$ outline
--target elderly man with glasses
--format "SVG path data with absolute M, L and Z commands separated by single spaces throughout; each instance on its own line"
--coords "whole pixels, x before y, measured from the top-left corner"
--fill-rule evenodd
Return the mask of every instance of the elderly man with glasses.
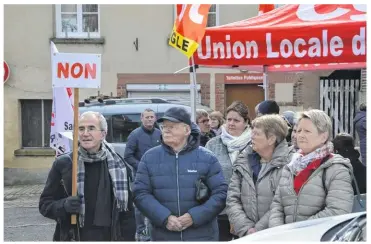
M 107 132 L 107 122 L 103 115 L 97 112 L 88 111 L 82 114 L 79 118 L 78 130 L 79 146 L 78 150 L 74 152 L 78 154 L 77 178 L 77 196 L 72 196 L 72 153 L 59 156 L 54 162 L 49 173 L 45 186 L 40 198 L 39 211 L 43 216 L 57 221 L 53 241 L 134 241 L 135 231 L 135 223 L 132 197 L 129 190 L 129 183 L 131 175 L 131 169 L 105 140 Z M 77 215 L 77 225 L 71 225 L 71 215 Z
M 220 164 L 212 152 L 203 147 L 199 147 L 199 136 L 200 132 L 197 126 L 191 122 L 190 114 L 184 109 L 179 107 L 173 107 L 166 111 L 163 117 L 158 120 L 162 132 L 161 145 L 151 149 L 144 154 L 139 164 L 136 178 L 134 184 L 134 201 L 139 210 L 151 220 L 152 226 L 151 236 L 153 241 L 218 241 L 219 237 L 218 230 L 217 215 L 224 209 L 228 185 L 224 179 Z M 206 189 L 201 199 L 198 190 Z

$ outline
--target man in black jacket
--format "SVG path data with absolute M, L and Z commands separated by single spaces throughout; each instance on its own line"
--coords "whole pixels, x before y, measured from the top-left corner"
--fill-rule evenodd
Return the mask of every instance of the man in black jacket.
M 45 187 L 40 197 L 39 208 L 40 213 L 45 217 L 56 220 L 57 224 L 53 238 L 53 241 L 134 241 L 135 227 L 132 197 L 130 191 L 129 181 L 132 176 L 130 169 L 120 157 L 105 140 L 107 132 L 107 123 L 104 117 L 99 113 L 90 111 L 82 114 L 79 119 L 79 142 L 78 155 L 77 178 L 77 196 L 72 196 L 72 154 L 62 155 L 55 160 L 49 173 Z M 71 225 L 71 214 L 77 215 L 77 225 Z
M 155 128 L 156 116 L 153 110 L 148 108 L 141 114 L 141 119 L 142 125 L 130 133 L 126 146 L 125 151 L 124 158 L 136 171 L 139 163 L 141 159 L 145 152 L 154 147 L 160 145 L 161 130 Z M 150 228 L 149 223 L 146 224 L 145 218 L 137 208 L 135 208 L 136 230 L 136 241 L 150 241 L 149 228 Z

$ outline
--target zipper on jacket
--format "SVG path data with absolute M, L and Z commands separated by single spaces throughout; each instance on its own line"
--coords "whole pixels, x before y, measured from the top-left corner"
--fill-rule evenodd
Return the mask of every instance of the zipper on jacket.
M 177 197 L 178 213 L 178 217 L 182 216 L 179 214 L 181 214 L 180 209 L 180 200 L 179 179 L 179 164 L 178 153 L 176 153 L 176 171 L 177 187 Z M 181 241 L 183 241 L 182 230 L 180 233 Z
M 297 213 L 297 209 L 299 197 L 303 188 L 307 183 L 310 180 L 316 175 L 318 174 L 318 171 L 315 175 L 314 173 L 316 172 L 313 172 L 309 177 L 303 184 L 300 189 L 295 202 L 295 209 L 293 218 L 293 222 L 296 222 Z M 292 181 L 292 183 L 294 179 L 293 178 L 291 174 Z M 293 187 L 293 189 L 295 193 L 295 189 Z

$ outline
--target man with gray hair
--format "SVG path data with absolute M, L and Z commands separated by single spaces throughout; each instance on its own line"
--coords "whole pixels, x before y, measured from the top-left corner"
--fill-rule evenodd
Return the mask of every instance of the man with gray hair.
M 158 120 L 162 132 L 161 145 L 147 151 L 143 156 L 139 164 L 136 178 L 134 184 L 134 201 L 139 210 L 151 220 L 152 226 L 151 235 L 152 241 L 219 241 L 217 215 L 224 209 L 228 185 L 225 181 L 219 162 L 213 153 L 207 149 L 199 146 L 199 129 L 191 120 L 191 116 L 184 108 L 174 107 L 167 110 L 162 118 Z
M 107 132 L 107 123 L 103 115 L 97 112 L 88 111 L 80 115 L 78 127 L 79 148 L 77 152 L 61 155 L 55 160 L 49 173 L 45 187 L 40 197 L 39 210 L 43 216 L 58 221 L 53 237 L 53 241 L 134 241 L 135 229 L 132 197 L 129 190 L 130 170 L 122 159 L 105 140 Z M 77 180 L 77 196 L 72 196 L 72 157 L 73 153 L 78 153 Z M 73 214 L 77 215 L 77 225 L 71 225 L 71 218 Z

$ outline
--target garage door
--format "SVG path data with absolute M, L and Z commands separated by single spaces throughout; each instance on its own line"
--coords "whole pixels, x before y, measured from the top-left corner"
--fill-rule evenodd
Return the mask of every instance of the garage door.
M 178 101 L 183 103 L 189 105 L 190 101 L 190 96 L 189 85 L 185 84 L 127 84 L 128 98 L 149 98 L 153 97 L 162 98 L 170 100 Z M 201 104 L 200 85 L 198 85 L 198 92 L 196 100 L 197 104 Z
M 228 107 L 234 101 L 239 100 L 243 102 L 248 106 L 249 110 L 250 118 L 253 119 L 256 117 L 255 112 L 255 106 L 262 101 L 264 101 L 264 90 L 260 87 L 258 85 L 248 84 L 241 84 L 237 85 L 227 85 L 225 86 L 226 94 L 226 107 Z

